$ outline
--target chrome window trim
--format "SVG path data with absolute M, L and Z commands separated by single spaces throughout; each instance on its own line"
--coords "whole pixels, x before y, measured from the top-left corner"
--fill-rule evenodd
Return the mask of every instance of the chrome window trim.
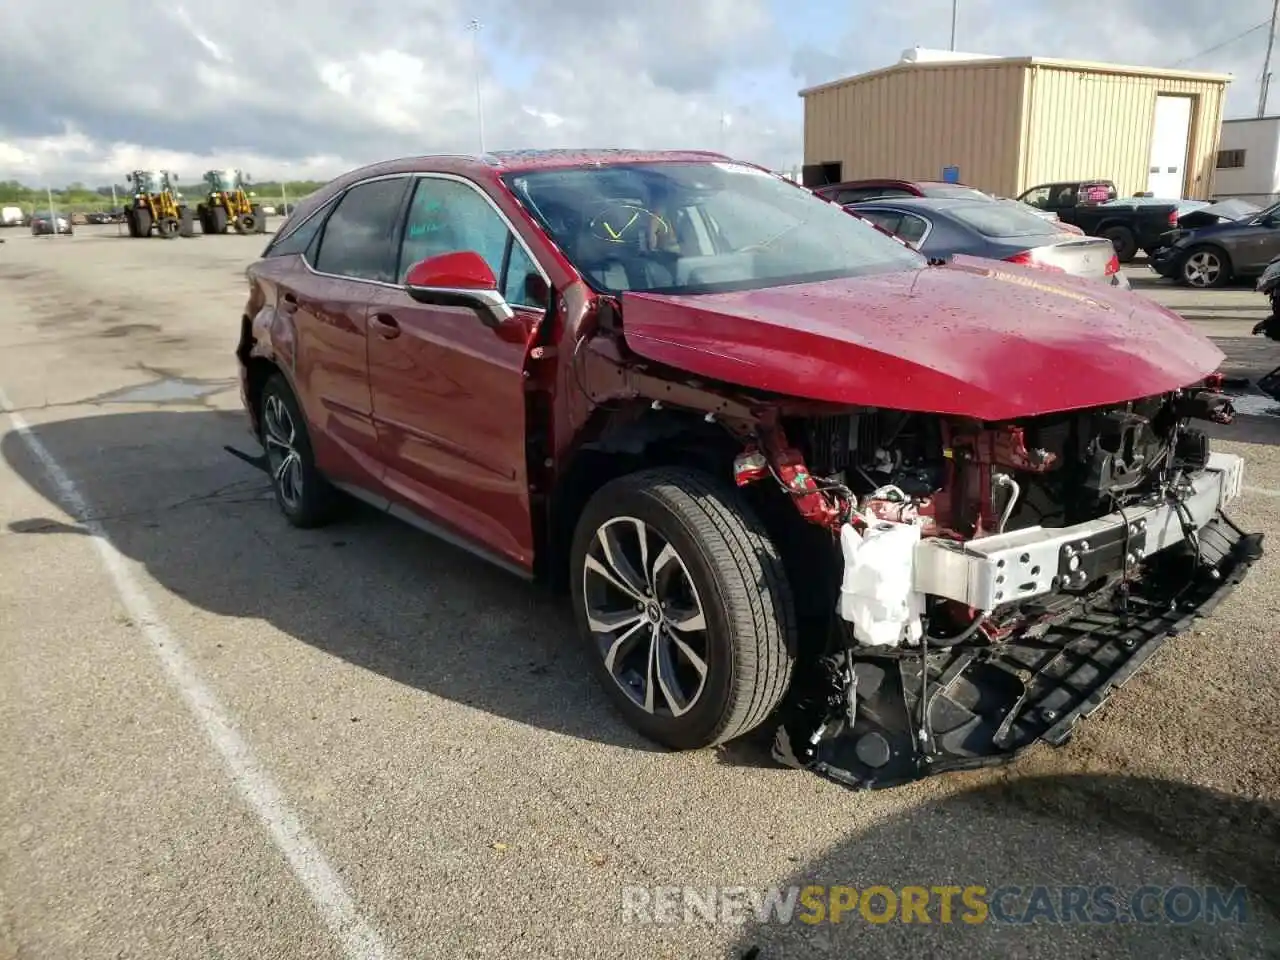
M 334 198 L 339 204 L 350 190 L 368 183 L 393 179 L 413 179 L 412 189 L 416 189 L 417 181 L 425 179 L 446 180 L 462 184 L 480 195 L 497 215 L 526 254 L 550 290 L 551 282 L 549 274 L 507 216 L 496 203 L 477 183 L 461 175 L 439 172 L 406 171 L 405 172 L 379 175 L 353 182 Z M 403 284 L 350 276 L 319 271 L 302 256 L 301 260 L 309 272 L 318 277 L 341 280 L 404 291 Z M 511 305 L 524 309 L 539 309 L 523 304 Z

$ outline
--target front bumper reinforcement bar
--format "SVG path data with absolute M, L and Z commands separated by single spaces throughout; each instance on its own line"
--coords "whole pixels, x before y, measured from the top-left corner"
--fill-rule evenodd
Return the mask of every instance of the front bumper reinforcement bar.
M 943 571 L 959 587 L 957 599 L 988 610 L 1011 601 L 995 595 L 1042 577 L 1047 586 L 1015 593 L 1022 609 L 1043 614 L 1032 627 L 1006 641 L 878 652 L 854 646 L 822 659 L 808 678 L 798 678 L 775 739 L 774 758 L 858 789 L 890 787 L 938 773 L 1005 763 L 1040 741 L 1059 747 L 1068 741 L 1077 722 L 1093 713 L 1173 636 L 1185 631 L 1231 593 L 1262 554 L 1262 533 L 1247 534 L 1223 514 L 1221 505 L 1239 495 L 1242 473 L 1238 457 L 1215 454 L 1207 469 L 1196 475 L 1175 504 L 1149 503 L 1072 529 L 1024 531 L 978 541 L 971 552 L 941 548 L 963 562 L 947 558 L 924 577 Z M 1086 579 L 1109 577 L 1109 586 L 1071 594 L 1072 576 L 1083 569 Z M 1017 563 L 1028 579 L 998 578 Z

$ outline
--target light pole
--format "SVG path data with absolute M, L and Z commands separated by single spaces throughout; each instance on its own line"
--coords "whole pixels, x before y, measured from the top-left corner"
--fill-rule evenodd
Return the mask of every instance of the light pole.
M 957 17 L 958 0 L 952 0 L 951 30 L 950 45 L 950 49 L 953 53 L 956 48 L 956 39 Z
M 485 154 L 484 120 L 481 92 L 480 60 L 479 56 L 478 35 L 482 25 L 478 19 L 471 19 L 467 27 L 472 33 L 472 51 L 479 141 L 480 153 Z

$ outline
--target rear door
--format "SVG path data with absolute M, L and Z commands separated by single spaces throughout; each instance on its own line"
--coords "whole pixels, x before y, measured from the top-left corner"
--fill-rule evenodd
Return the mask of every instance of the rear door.
M 440 254 L 471 250 L 485 258 L 520 323 L 504 330 L 488 328 L 469 307 L 420 304 L 399 288 L 389 289 L 371 313 L 369 369 L 380 454 L 387 467 L 385 483 L 395 500 L 412 512 L 412 520 L 523 573 L 533 566 L 533 545 L 526 458 L 525 364 L 529 337 L 546 310 L 526 281 L 531 274 L 546 283 L 548 279 L 497 207 L 476 184 L 451 174 L 418 176 L 404 222 L 395 275 L 401 281 L 415 262 Z
M 370 305 L 384 295 L 394 277 L 393 233 L 409 181 L 407 174 L 365 181 L 348 188 L 338 200 L 300 266 L 306 271 L 289 290 L 282 291 L 279 310 L 294 315 L 297 334 L 296 373 L 308 421 L 312 424 L 318 466 L 334 480 L 377 490 L 381 473 L 369 380 L 367 345 L 367 318 Z

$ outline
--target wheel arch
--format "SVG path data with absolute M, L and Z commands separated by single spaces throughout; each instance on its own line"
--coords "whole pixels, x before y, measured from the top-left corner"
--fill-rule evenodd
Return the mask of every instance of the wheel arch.
M 731 477 L 733 459 L 742 446 L 729 432 L 695 412 L 670 408 L 652 409 L 648 400 L 639 400 L 624 406 L 598 409 L 581 432 L 581 439 L 557 480 L 547 501 L 542 548 L 537 553 L 542 559 L 534 573 L 559 593 L 568 589 L 568 565 L 574 531 L 588 500 L 605 484 L 624 475 L 655 466 L 683 466 L 702 470 L 712 476 Z

